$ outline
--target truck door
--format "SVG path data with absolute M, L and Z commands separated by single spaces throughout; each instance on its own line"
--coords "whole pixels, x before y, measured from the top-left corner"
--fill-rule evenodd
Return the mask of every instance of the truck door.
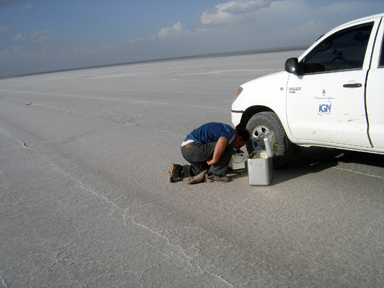
M 376 29 L 375 22 L 371 21 L 337 31 L 323 40 L 301 59 L 302 75 L 290 74 L 287 87 L 287 114 L 290 131 L 299 142 L 313 142 L 326 145 L 330 142 L 334 146 L 338 144 L 345 145 L 367 147 L 371 147 L 367 132 L 368 126 L 366 117 L 365 100 L 365 86 L 367 73 L 369 69 L 372 48 Z
M 372 60 L 372 67 L 368 75 L 366 96 L 367 110 L 369 125 L 369 133 L 372 145 L 375 149 L 384 149 L 384 79 L 384 25 L 382 22 L 378 35 Z

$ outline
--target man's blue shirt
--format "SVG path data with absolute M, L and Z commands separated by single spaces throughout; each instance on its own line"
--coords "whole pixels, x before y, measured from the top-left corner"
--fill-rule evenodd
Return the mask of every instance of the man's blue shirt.
M 213 142 L 217 142 L 220 137 L 222 136 L 226 138 L 229 145 L 235 138 L 235 130 L 230 126 L 226 124 L 222 123 L 211 122 L 203 125 L 198 128 L 194 130 L 186 137 L 184 141 L 188 140 L 192 140 L 200 144 L 204 144 Z

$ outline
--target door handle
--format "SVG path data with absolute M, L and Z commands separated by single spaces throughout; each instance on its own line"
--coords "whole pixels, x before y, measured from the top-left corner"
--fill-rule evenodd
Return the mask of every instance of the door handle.
M 362 84 L 360 83 L 355 83 L 351 84 L 344 84 L 343 87 L 346 88 L 358 88 L 362 87 Z

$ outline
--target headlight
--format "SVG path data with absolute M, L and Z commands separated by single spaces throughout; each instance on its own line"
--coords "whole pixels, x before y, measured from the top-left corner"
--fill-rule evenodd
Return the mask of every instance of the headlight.
M 241 86 L 237 91 L 236 98 L 242 93 L 243 89 Z

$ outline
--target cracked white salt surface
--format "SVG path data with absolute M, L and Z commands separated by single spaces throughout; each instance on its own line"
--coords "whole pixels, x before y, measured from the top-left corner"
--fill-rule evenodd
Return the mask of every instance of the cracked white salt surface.
M 166 176 L 171 162 L 185 163 L 180 154 L 180 145 L 186 134 L 199 125 L 211 121 L 230 122 L 230 107 L 238 86 L 245 81 L 282 69 L 286 58 L 299 55 L 300 51 L 169 61 L 75 71 L 1 80 L 0 85 L 0 218 L 0 287 L 41 287 L 45 286 L 96 287 L 284 287 L 313 286 L 378 287 L 383 285 L 383 216 L 384 196 L 382 156 L 346 152 L 341 158 L 339 152 L 317 149 L 308 149 L 284 170 L 275 171 L 271 187 L 249 187 L 246 173 L 231 174 L 233 181 L 223 185 L 204 183 L 186 186 L 182 182 L 168 183 Z

